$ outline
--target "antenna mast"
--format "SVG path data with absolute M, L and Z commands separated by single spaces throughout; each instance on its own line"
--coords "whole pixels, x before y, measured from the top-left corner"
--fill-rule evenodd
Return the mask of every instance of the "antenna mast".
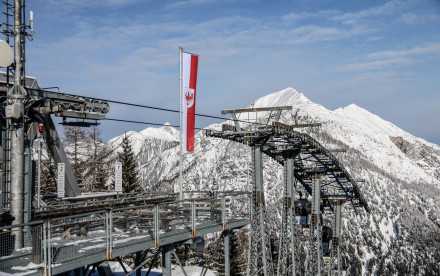
M 33 31 L 33 21 L 28 27 L 25 23 L 25 0 L 14 0 L 13 10 L 14 10 L 14 29 L 9 29 L 9 22 L 6 25 L 7 30 L 2 30 L 9 40 L 9 36 L 14 36 L 14 85 L 7 92 L 7 103 L 5 115 L 8 121 L 6 132 L 10 138 L 10 159 L 4 162 L 9 162 L 10 174 L 10 213 L 14 218 L 12 225 L 21 224 L 30 220 L 30 210 L 24 206 L 29 204 L 30 196 L 30 189 L 26 189 L 26 194 L 24 191 L 25 186 L 24 175 L 28 175 L 32 172 L 25 172 L 25 141 L 24 137 L 25 115 L 25 105 L 28 100 L 28 94 L 25 88 L 25 40 L 27 36 L 32 37 Z M 24 246 L 23 227 L 15 227 L 12 232 L 15 237 L 14 248 L 19 249 Z M 7 1 L 5 2 L 7 10 L 6 16 L 8 21 L 9 10 L 11 6 Z M 29 156 L 30 154 L 29 145 L 26 150 Z M 31 33 L 26 32 L 27 29 L 31 29 Z M 28 199 L 23 199 L 25 195 Z M 31 13 L 31 21 L 33 19 Z

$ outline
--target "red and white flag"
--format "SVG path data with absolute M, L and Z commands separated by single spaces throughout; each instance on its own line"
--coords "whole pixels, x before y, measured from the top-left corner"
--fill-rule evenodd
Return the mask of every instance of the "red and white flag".
M 187 151 L 194 151 L 194 143 L 195 121 L 196 92 L 197 77 L 198 65 L 198 57 L 199 56 L 183 52 L 182 55 L 182 98 L 182 124 L 181 128 L 182 134 L 182 148 Z

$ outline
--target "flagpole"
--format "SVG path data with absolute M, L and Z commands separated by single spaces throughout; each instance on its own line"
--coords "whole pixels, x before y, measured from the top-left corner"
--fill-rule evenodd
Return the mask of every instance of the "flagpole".
M 180 152 L 179 173 L 179 200 L 183 200 L 183 192 L 182 188 L 183 180 L 183 167 L 182 169 L 183 163 L 183 157 L 182 138 L 183 140 L 182 133 L 182 124 L 183 126 L 182 117 L 182 110 L 183 112 L 182 99 L 183 90 L 182 85 L 183 85 L 182 68 L 183 52 L 183 48 L 179 47 L 180 57 L 180 65 L 179 63 L 180 71 L 180 114 L 179 112 L 180 118 Z

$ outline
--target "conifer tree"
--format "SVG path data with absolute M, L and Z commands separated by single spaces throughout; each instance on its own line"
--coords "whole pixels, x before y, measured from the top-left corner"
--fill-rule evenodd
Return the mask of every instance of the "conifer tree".
M 89 187 L 88 190 L 92 192 L 98 191 L 100 192 L 105 191 L 105 185 L 109 176 L 109 171 L 108 164 L 113 162 L 109 160 L 111 151 L 104 145 L 101 136 L 102 132 L 98 127 L 94 126 L 87 132 L 87 146 L 86 144 L 87 152 L 87 167 L 85 172 L 84 177 Z
M 219 276 L 225 275 L 225 267 L 224 246 L 224 239 L 222 234 L 221 236 L 217 238 L 215 242 L 212 245 L 211 250 L 213 251 L 210 251 L 211 257 L 210 261 L 207 264 L 208 268 L 209 268 L 215 271 Z
M 131 143 L 126 134 L 122 141 L 122 152 L 118 154 L 118 161 L 122 163 L 122 177 L 123 193 L 129 193 L 134 192 L 139 190 L 140 184 L 137 165 L 134 153 L 132 148 Z
M 66 149 L 66 153 L 70 160 L 74 174 L 74 175 L 77 180 L 78 184 L 82 187 L 82 174 L 85 169 L 84 154 L 85 150 L 85 146 L 84 142 L 86 138 L 86 133 L 84 129 L 80 127 L 76 126 L 68 126 L 64 128 L 64 144 L 70 146 L 65 148 Z
M 230 258 L 231 262 L 230 269 L 230 274 L 234 276 L 235 275 L 246 275 L 247 264 L 246 245 L 248 241 L 247 233 L 244 231 L 234 230 L 230 230 Z
M 41 166 L 41 176 L 40 180 L 41 184 L 41 194 L 49 194 L 56 193 L 57 191 L 57 185 L 55 175 L 56 168 L 54 164 L 46 164 Z

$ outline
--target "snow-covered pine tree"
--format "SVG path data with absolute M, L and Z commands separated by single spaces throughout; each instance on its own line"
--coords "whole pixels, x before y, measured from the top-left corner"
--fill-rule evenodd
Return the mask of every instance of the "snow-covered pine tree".
M 88 189 L 87 190 L 91 192 L 101 192 L 106 190 L 105 185 L 110 174 L 108 164 L 113 163 L 112 160 L 109 160 L 111 151 L 102 142 L 101 134 L 102 134 L 101 130 L 98 127 L 94 126 L 87 132 L 87 146 L 86 144 L 87 152 L 87 163 L 86 170 L 84 174 L 84 177 L 87 182 Z
M 247 265 L 246 245 L 248 241 L 247 232 L 243 230 L 230 230 L 229 235 L 230 233 L 230 259 L 231 263 L 230 268 L 230 273 L 232 276 L 239 275 L 246 275 Z
M 217 272 L 217 275 L 221 275 L 219 276 L 225 275 L 225 268 L 224 247 L 224 240 L 223 235 L 217 236 L 217 232 L 213 237 L 214 241 L 209 245 L 207 249 L 208 249 L 206 253 L 208 254 L 207 262 L 206 264 L 208 268 L 213 270 Z
M 138 168 L 136 159 L 132 148 L 131 143 L 126 134 L 123 139 L 121 144 L 122 148 L 122 152 L 118 154 L 118 161 L 122 163 L 122 177 L 123 193 L 129 193 L 137 191 L 140 189 L 140 182 L 138 174 Z
M 85 169 L 85 163 L 84 158 L 85 148 L 86 132 L 83 128 L 76 126 L 64 126 L 64 138 L 65 150 L 67 155 L 70 160 L 75 177 L 77 181 L 82 189 L 82 179 L 83 179 L 82 175 Z
M 41 166 L 41 176 L 40 180 L 41 184 L 41 193 L 42 195 L 47 194 L 52 194 L 57 192 L 57 187 L 55 175 L 56 168 L 54 164 L 48 163 Z M 35 177 L 37 178 L 37 174 Z M 38 181 L 37 179 L 34 181 Z

